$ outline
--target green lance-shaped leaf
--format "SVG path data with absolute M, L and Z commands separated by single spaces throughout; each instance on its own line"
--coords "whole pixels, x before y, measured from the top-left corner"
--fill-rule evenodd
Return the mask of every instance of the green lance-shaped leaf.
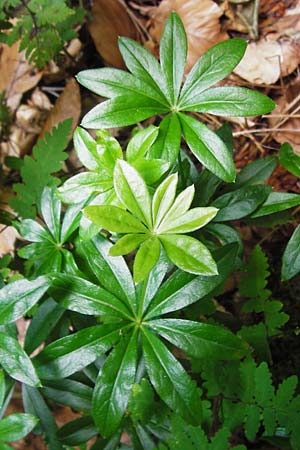
M 180 106 L 187 104 L 197 95 L 228 76 L 241 60 L 245 52 L 248 43 L 244 40 L 239 38 L 235 38 L 219 43 L 211 48 L 201 56 L 189 73 L 182 89 L 180 97 Z
M 215 218 L 215 222 L 220 222 L 240 219 L 249 215 L 257 209 L 267 198 L 271 190 L 271 186 L 261 185 L 256 185 L 250 186 L 246 185 L 244 187 L 222 195 L 213 202 L 213 205 L 219 209 L 218 213 Z
M 277 105 L 268 97 L 258 92 L 246 88 L 238 87 L 225 86 L 208 89 L 191 99 L 189 104 L 182 105 L 180 110 L 192 111 L 212 114 L 222 116 L 233 116 L 243 117 L 259 115 L 267 113 L 273 110 Z
M 180 149 L 181 135 L 181 127 L 178 118 L 177 114 L 173 113 L 166 115 L 159 125 L 159 132 L 158 137 L 152 146 L 149 152 L 150 158 L 160 158 L 167 161 L 172 165 L 174 164 L 177 158 Z
M 171 104 L 175 105 L 177 101 L 185 68 L 187 53 L 187 40 L 185 31 L 181 20 L 176 13 L 171 13 L 169 16 L 165 26 L 163 32 L 160 42 L 160 61 L 163 74 L 166 80 L 166 85 L 168 93 L 168 98 Z
M 67 309 L 78 312 L 82 314 L 93 315 L 100 315 L 105 314 L 116 315 L 122 318 L 129 318 L 131 317 L 129 309 L 124 304 L 124 303 L 108 291 L 84 279 L 77 276 L 65 274 L 53 274 L 52 284 L 50 292 L 52 297 L 62 306 Z
M 209 251 L 206 246 L 197 240 L 191 237 L 178 234 L 170 235 L 160 235 L 159 238 L 169 258 L 176 266 L 185 271 L 195 274 L 210 276 L 216 275 L 218 272 L 216 264 Z
M 118 160 L 115 167 L 114 174 L 114 187 L 119 199 L 126 207 L 130 211 L 142 221 L 150 227 L 152 226 L 151 205 L 151 201 L 147 187 L 144 181 L 136 170 L 131 165 L 124 161 Z
M 137 362 L 137 333 L 133 332 L 132 336 L 124 337 L 108 357 L 99 374 L 94 391 L 93 397 L 92 410 L 94 420 L 101 434 L 105 437 L 111 436 L 117 429 L 125 412 L 131 393 L 135 378 Z
M 300 176 L 300 156 L 293 150 L 292 146 L 288 143 L 284 143 L 280 148 L 279 155 L 279 160 L 283 167 L 291 173 L 298 177 Z
M 201 424 L 201 407 L 200 398 L 198 393 L 196 384 L 191 379 L 180 364 L 172 354 L 158 338 L 144 327 L 142 339 L 143 353 L 145 359 L 146 369 L 151 382 L 161 399 L 175 412 L 180 415 L 188 422 L 195 425 Z
M 2 332 L 0 332 L 0 363 L 5 371 L 13 378 L 31 386 L 40 386 L 40 381 L 38 377 L 34 367 L 31 361 L 25 352 L 20 345 L 17 340 Z
M 60 187 L 58 191 L 59 195 L 63 202 L 68 203 L 78 203 L 86 201 L 91 194 L 96 193 L 100 193 L 105 192 L 112 188 L 112 178 L 106 174 L 100 174 L 96 172 L 83 172 L 85 173 L 80 173 L 70 178 Z
M 126 65 L 130 72 L 143 82 L 146 87 L 149 86 L 156 92 L 160 99 L 160 104 L 167 104 L 167 88 L 161 68 L 156 58 L 145 48 L 130 38 L 122 37 L 118 41 L 120 51 L 124 59 Z
M 44 220 L 55 241 L 59 243 L 60 235 L 60 223 L 61 207 L 61 203 L 56 196 L 56 192 L 54 188 L 50 188 L 46 186 L 42 192 L 41 201 L 41 212 Z
M 189 273 L 178 270 L 171 275 L 159 289 L 157 293 L 151 302 L 146 318 L 148 319 L 179 310 L 189 305 L 194 303 L 211 292 L 225 280 L 233 269 L 238 247 L 232 244 L 219 250 L 216 259 L 218 262 L 218 268 L 219 274 L 211 277 L 203 276 L 196 276 Z
M 300 205 L 300 195 L 291 193 L 279 192 L 271 192 L 266 200 L 251 216 L 251 218 L 256 218 L 286 210 L 292 207 Z
M 76 127 L 73 138 L 75 151 L 79 159 L 86 168 L 93 171 L 98 168 L 99 164 L 97 159 L 97 155 L 96 142 L 87 131 L 80 127 Z
M 46 403 L 43 398 L 38 389 L 23 385 L 22 388 L 23 398 L 23 402 L 25 411 L 33 414 L 39 418 L 39 422 L 38 426 L 39 430 L 43 432 L 45 436 L 45 440 L 48 445 L 49 450 L 63 450 L 62 446 L 58 439 L 57 434 L 58 429 L 52 414 Z
M 153 221 L 156 228 L 168 212 L 172 205 L 174 201 L 176 193 L 176 189 L 178 180 L 178 174 L 176 173 L 167 177 L 158 187 L 155 192 L 152 202 L 152 213 Z
M 64 337 L 52 343 L 43 349 L 35 359 L 35 364 L 39 374 L 42 379 L 50 379 L 65 378 L 77 371 L 79 371 L 90 364 L 107 351 L 119 340 L 122 326 L 108 325 L 99 325 L 83 329 L 69 336 Z
M 157 102 L 141 94 L 137 94 L 134 96 L 127 94 L 101 103 L 95 107 L 84 116 L 81 125 L 84 127 L 93 129 L 108 128 L 120 126 L 124 126 L 134 124 L 150 117 L 168 112 L 168 108 Z
M 3 441 L 11 442 L 15 442 L 21 439 L 27 435 L 35 427 L 38 422 L 38 418 L 30 414 L 16 413 L 8 416 L 4 418 L 0 421 L 0 449 Z
M 170 342 L 186 352 L 190 356 L 197 358 L 208 358 L 224 360 L 238 359 L 249 353 L 249 348 L 245 341 L 244 341 L 225 328 L 219 326 L 185 320 L 175 319 L 161 319 L 148 322 L 149 326 Z
M 182 216 L 187 212 L 191 205 L 194 197 L 195 189 L 194 185 L 190 185 L 192 186 L 189 186 L 177 196 L 174 202 L 171 207 L 163 218 L 163 222 L 168 221 L 175 221 L 178 217 Z
M 162 159 L 148 159 L 142 158 L 132 162 L 133 167 L 137 170 L 144 180 L 147 185 L 152 185 L 162 178 L 162 175 L 165 174 L 170 167 L 169 163 Z
M 138 283 L 144 279 L 150 272 L 158 261 L 160 255 L 160 251 L 161 247 L 159 239 L 154 236 L 142 243 L 135 257 L 133 269 L 133 277 L 135 282 Z
M 79 83 L 98 95 L 108 98 L 123 96 L 129 93 L 134 96 L 137 95 L 143 95 L 157 102 L 162 102 L 163 104 L 167 104 L 165 97 L 157 89 L 152 87 L 130 73 L 123 70 L 112 68 L 103 68 L 99 69 L 91 69 L 79 72 L 76 77 Z
M 173 219 L 171 214 L 166 216 L 166 217 L 161 223 L 157 231 L 162 234 L 188 233 L 196 230 L 204 226 L 209 222 L 217 215 L 218 209 L 213 207 L 202 207 L 194 208 L 179 216 Z
M 178 113 L 184 136 L 187 143 L 191 150 L 199 161 L 213 173 L 226 182 L 232 182 L 235 178 L 235 169 L 232 157 L 225 144 L 220 138 L 205 125 L 193 118 L 181 113 Z
M 300 224 L 294 231 L 288 243 L 283 255 L 282 266 L 282 280 L 288 280 L 295 276 L 296 274 L 300 272 Z
M 109 252 L 109 255 L 114 256 L 126 255 L 126 254 L 130 253 L 138 248 L 145 240 L 149 239 L 149 236 L 145 234 L 127 234 L 119 239 L 116 244 L 114 244 L 111 248 Z
M 104 229 L 112 232 L 123 233 L 147 233 L 147 228 L 131 214 L 123 209 L 112 205 L 92 205 L 84 208 L 84 215 L 89 219 L 95 224 Z
M 30 281 L 23 279 L 10 283 L 0 290 L 0 324 L 3 325 L 13 322 L 25 314 L 39 301 L 50 286 L 50 282 L 49 278 L 45 276 L 40 276 L 36 280 Z
M 126 158 L 129 163 L 133 163 L 135 161 L 144 157 L 152 145 L 155 141 L 158 135 L 159 131 L 158 127 L 152 125 L 137 132 L 130 140 L 127 146 L 126 151 Z
M 81 242 L 80 247 L 80 253 L 87 262 L 90 268 L 100 283 L 105 289 L 124 302 L 130 305 L 131 310 L 135 310 L 136 306 L 136 297 L 134 285 L 130 271 L 125 261 L 122 257 L 110 256 L 110 252 L 113 246 L 109 241 L 99 234 L 98 236 L 89 241 Z
M 44 228 L 37 222 L 31 219 L 24 219 L 20 224 L 16 224 L 16 227 L 23 238 L 31 242 L 43 242 L 48 241 L 53 242 L 53 239 L 49 232 Z
M 267 158 L 256 160 L 248 164 L 237 174 L 236 181 L 233 187 L 235 189 L 237 189 L 244 186 L 248 186 L 255 185 L 264 181 L 268 179 L 273 172 L 277 164 L 277 159 L 273 157 L 267 157 Z
M 69 407 L 77 411 L 85 411 L 89 412 L 91 409 L 92 400 L 93 388 L 82 383 L 71 379 L 56 379 L 54 380 L 50 380 L 44 381 L 42 392 L 47 398 L 55 402 Z

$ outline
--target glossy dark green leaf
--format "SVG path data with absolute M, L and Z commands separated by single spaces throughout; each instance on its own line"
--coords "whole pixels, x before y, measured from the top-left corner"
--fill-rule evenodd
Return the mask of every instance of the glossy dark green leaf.
M 215 258 L 218 263 L 218 267 L 219 275 L 211 277 L 203 276 L 197 276 L 178 270 L 172 275 L 165 282 L 160 288 L 150 304 L 149 310 L 147 314 L 147 319 L 153 318 L 174 311 L 176 311 L 194 303 L 211 292 L 225 280 L 233 269 L 235 258 L 237 254 L 237 248 L 234 244 L 225 247 L 219 251 Z
M 41 276 L 34 280 L 30 281 L 23 279 L 10 283 L 0 290 L 0 324 L 7 324 L 13 322 L 24 315 L 39 301 L 50 286 L 50 282 L 49 278 L 45 276 Z
M 191 379 L 178 361 L 156 336 L 145 328 L 143 328 L 142 344 L 146 367 L 150 380 L 156 391 L 163 401 L 175 412 L 180 415 L 188 422 L 197 425 L 201 423 L 201 406 L 200 397 L 197 391 L 196 383 Z
M 181 133 L 181 128 L 180 123 L 178 119 L 177 114 L 171 113 L 166 116 L 159 124 L 159 133 L 157 138 L 155 142 L 152 146 L 149 152 L 149 156 L 152 158 L 159 158 L 168 161 L 172 165 L 176 160 L 180 149 Z
M 44 220 L 55 241 L 59 243 L 60 235 L 60 223 L 61 207 L 61 203 L 56 196 L 56 192 L 55 188 L 45 187 L 42 193 L 41 200 L 41 212 Z
M 79 411 L 87 411 L 91 410 L 92 404 L 92 399 L 93 389 L 90 387 L 80 382 L 69 379 L 62 379 L 58 380 L 48 380 L 44 382 L 42 392 L 46 397 L 55 402 L 63 405 L 68 406 L 73 409 Z
M 35 313 L 30 322 L 30 324 L 26 332 L 24 348 L 27 353 L 30 354 L 40 345 L 44 342 L 62 316 L 65 310 L 52 299 L 48 298 L 39 308 Z
M 241 237 L 238 231 L 234 228 L 230 226 L 220 223 L 211 223 L 205 228 L 205 232 L 206 232 L 212 235 L 217 238 L 222 245 L 230 244 L 233 243 L 237 243 L 237 244 L 239 248 L 239 253 L 241 253 L 243 249 L 243 245 Z
M 254 185 L 262 182 L 268 179 L 273 172 L 277 164 L 276 158 L 272 157 L 268 157 L 261 159 L 255 160 L 244 167 L 242 169 L 237 175 L 235 184 L 231 187 L 234 189 L 241 188 L 239 187 Z
M 60 428 L 58 432 L 58 436 L 62 444 L 67 446 L 80 445 L 85 443 L 91 439 L 94 436 L 98 434 L 97 428 L 95 426 L 91 417 L 87 416 L 83 416 L 67 423 Z
M 58 429 L 51 411 L 49 409 L 42 396 L 38 390 L 29 386 L 23 385 L 23 401 L 24 407 L 26 412 L 30 412 L 39 418 L 39 422 L 38 426 L 45 435 L 45 440 L 48 445 L 49 450 L 63 450 L 62 446 L 58 439 L 57 434 Z
M 130 38 L 122 37 L 119 40 L 119 48 L 126 65 L 130 72 L 143 82 L 147 86 L 149 86 L 157 92 L 163 103 L 166 101 L 167 88 L 161 68 L 156 58 L 145 48 Z
M 210 202 L 215 193 L 222 182 L 222 180 L 212 173 L 207 169 L 204 169 L 200 174 L 195 184 L 195 204 L 202 206 L 207 206 Z
M 254 212 L 251 216 L 251 218 L 256 218 L 286 210 L 292 207 L 300 205 L 300 195 L 291 193 L 281 192 L 271 192 L 267 199 L 258 210 Z
M 130 312 L 122 302 L 110 292 L 84 279 L 73 275 L 63 274 L 53 274 L 50 292 L 52 297 L 63 307 L 83 314 L 92 315 L 113 314 L 125 318 L 130 317 Z
M 2 332 L 0 332 L 0 363 L 3 368 L 12 378 L 22 382 L 31 386 L 40 386 L 40 381 L 38 377 L 34 367 L 31 361 L 17 340 Z
M 181 105 L 181 110 L 193 111 L 197 112 L 214 114 L 220 116 L 243 117 L 259 115 L 267 113 L 273 110 L 277 105 L 268 97 L 256 91 L 241 87 L 224 86 L 208 89 L 192 98 L 189 103 L 185 101 L 184 105 Z
M 193 100 L 194 96 L 198 95 L 203 91 L 223 79 L 230 74 L 240 61 L 245 53 L 247 43 L 244 39 L 236 38 L 234 39 L 226 40 L 212 47 L 206 52 L 201 57 L 196 63 L 190 72 L 184 84 L 180 97 L 180 105 L 187 104 Z
M 41 353 L 34 359 L 35 365 L 39 374 L 42 379 L 52 379 L 65 378 L 89 365 L 113 346 L 119 339 L 122 326 L 118 325 L 99 325 L 87 328 L 53 342 L 43 349 Z
M 94 391 L 93 398 L 93 418 L 102 436 L 105 437 L 111 436 L 118 428 L 126 409 L 135 379 L 137 360 L 137 334 L 134 332 L 131 336 L 122 339 L 116 347 L 108 357 L 99 374 Z
M 153 99 L 154 101 L 159 102 L 166 103 L 165 97 L 156 89 L 145 83 L 137 77 L 134 76 L 126 71 L 113 68 L 103 68 L 99 69 L 92 69 L 79 72 L 76 77 L 80 84 L 81 84 L 93 92 L 101 96 L 109 98 L 126 95 L 129 93 L 132 95 L 141 94 Z
M 176 266 L 185 271 L 195 274 L 210 276 L 216 275 L 218 273 L 216 264 L 206 246 L 196 239 L 188 236 L 177 234 L 170 235 L 160 235 L 159 238 L 162 243 L 167 255 Z
M 126 151 L 126 158 L 129 163 L 133 163 L 136 160 L 144 157 L 157 138 L 159 132 L 159 128 L 151 125 L 144 129 L 138 131 L 130 140 L 127 146 Z
M 141 283 L 137 287 L 138 307 L 140 315 L 144 313 L 157 292 L 164 278 L 168 271 L 170 265 L 165 253 L 161 247 L 160 257 L 157 263 L 151 271 L 148 277 Z
M 36 417 L 30 414 L 16 413 L 8 416 L 4 418 L 0 421 L 0 441 L 14 442 L 19 440 L 26 436 L 36 425 L 38 421 Z M 1 448 L 1 442 L 0 445 Z
M 176 13 L 171 13 L 167 19 L 160 42 L 160 62 L 163 74 L 166 80 L 166 84 L 168 93 L 168 98 L 171 104 L 175 105 L 177 101 L 180 89 L 186 63 L 187 51 L 187 40 L 184 28 L 180 18 Z
M 59 196 L 63 202 L 68 203 L 78 203 L 86 201 L 93 193 L 101 193 L 106 191 L 112 188 L 112 178 L 105 174 L 104 175 L 93 172 L 83 172 L 85 173 L 80 173 L 68 179 L 58 190 Z
M 101 103 L 95 107 L 85 115 L 81 123 L 83 127 L 94 129 L 115 127 L 122 126 L 131 125 L 156 115 L 168 112 L 168 108 L 157 102 L 141 94 L 137 94 L 133 96 L 128 94 L 111 99 Z
M 49 232 L 44 228 L 37 222 L 31 219 L 24 219 L 20 224 L 16 224 L 16 227 L 23 238 L 29 241 L 34 242 L 41 242 L 48 241 L 53 242 L 53 239 Z
M 215 200 L 212 205 L 219 209 L 219 210 L 214 220 L 216 222 L 220 222 L 240 219 L 249 215 L 257 209 L 267 198 L 271 191 L 271 187 L 266 185 L 247 185 L 239 189 L 225 194 L 224 194 Z
M 223 141 L 205 125 L 194 118 L 181 114 L 178 114 L 185 139 L 192 152 L 201 163 L 221 179 L 227 182 L 231 182 L 235 180 L 235 169 L 231 155 Z
M 158 261 L 160 255 L 161 247 L 159 239 L 154 236 L 149 238 L 141 244 L 139 249 L 135 257 L 133 268 L 133 278 L 136 283 L 138 283 L 145 279 Z
M 125 210 L 115 206 L 111 205 L 92 205 L 84 208 L 84 215 L 95 224 L 104 229 L 112 232 L 123 233 L 143 233 L 147 232 L 147 228 L 138 220 L 131 214 Z
M 149 382 L 145 377 L 140 382 L 133 385 L 132 393 L 129 401 L 128 408 L 129 413 L 134 422 L 139 421 L 146 424 L 150 419 L 153 413 L 155 407 L 154 392 Z
M 126 303 L 130 305 L 132 310 L 135 310 L 136 306 L 136 298 L 135 289 L 131 274 L 125 261 L 122 257 L 110 256 L 109 253 L 112 246 L 105 238 L 99 235 L 92 240 L 83 242 L 80 245 L 82 255 L 86 260 L 98 280 L 104 288 Z
M 60 242 L 64 243 L 65 242 L 69 239 L 72 234 L 79 226 L 80 220 L 82 216 L 82 208 L 84 204 L 85 203 L 78 203 L 76 204 L 68 207 L 64 215 L 63 221 L 62 222 L 61 229 Z
M 300 272 L 300 224 L 294 231 L 288 243 L 283 255 L 282 264 L 282 280 L 288 280 L 293 277 Z
M 226 360 L 239 359 L 249 353 L 249 346 L 241 339 L 228 330 L 220 326 L 177 319 L 161 319 L 148 322 L 149 326 L 174 345 L 183 350 L 190 356 L 197 358 L 202 358 Z
M 117 195 L 122 204 L 144 223 L 151 227 L 152 223 L 151 208 L 151 199 L 145 182 L 136 170 L 128 163 L 122 160 L 118 160 L 114 170 L 114 187 Z
M 282 166 L 291 173 L 298 177 L 300 177 L 300 155 L 295 152 L 290 144 L 286 142 L 280 147 L 279 156 L 279 160 Z

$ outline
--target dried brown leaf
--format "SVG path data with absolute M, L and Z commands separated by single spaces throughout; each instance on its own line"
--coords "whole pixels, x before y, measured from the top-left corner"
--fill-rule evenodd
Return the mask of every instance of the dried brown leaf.
M 123 59 L 117 45 L 118 37 L 123 36 L 129 37 L 136 40 L 138 36 L 136 28 L 133 21 L 128 13 L 128 10 L 123 1 L 119 0 L 110 1 L 104 0 L 95 0 L 92 9 L 92 19 L 89 24 L 88 28 L 98 52 L 103 59 L 106 65 L 121 68 L 125 68 Z
M 160 39 L 165 22 L 170 13 L 174 11 L 179 15 L 185 27 L 188 40 L 188 54 L 186 71 L 188 72 L 201 55 L 211 47 L 221 41 L 228 39 L 228 35 L 221 29 L 220 18 L 224 12 L 221 7 L 211 0 L 203 0 L 200 2 L 197 0 L 163 0 L 157 8 L 152 9 L 151 15 L 150 32 L 153 39 L 158 43 Z
M 280 143 L 289 142 L 297 153 L 300 154 L 300 120 L 299 116 L 300 112 L 300 81 L 296 81 L 286 89 L 285 94 L 276 99 L 277 106 L 268 119 L 270 124 L 271 128 L 278 128 L 278 132 L 274 133 L 273 138 Z M 283 117 L 280 117 L 281 113 Z
M 14 112 L 17 108 L 21 100 L 23 93 L 35 87 L 41 78 L 43 73 L 42 71 L 35 68 L 27 62 L 24 51 L 19 54 L 19 43 L 16 43 L 10 47 L 4 44 L 1 44 L 0 49 L 0 67 L 1 71 L 0 84 L 0 92 L 5 91 L 7 103 L 10 109 Z
M 262 39 L 257 42 L 251 42 L 248 46 L 244 56 L 242 60 L 236 68 L 234 72 L 251 83 L 256 84 L 274 84 L 281 76 L 283 77 L 288 75 L 294 71 L 300 62 L 300 48 L 298 42 L 290 39 L 270 40 Z
M 61 122 L 69 118 L 73 119 L 71 135 L 78 124 L 81 112 L 81 102 L 79 85 L 73 77 L 67 83 L 62 93 L 58 98 L 47 119 L 43 126 L 39 137 L 42 138 L 47 131 L 51 131 L 53 127 L 57 126 Z

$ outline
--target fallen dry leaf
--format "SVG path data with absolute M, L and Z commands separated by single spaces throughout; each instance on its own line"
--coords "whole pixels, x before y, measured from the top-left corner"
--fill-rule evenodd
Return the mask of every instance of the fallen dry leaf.
M 67 83 L 62 93 L 58 98 L 48 117 L 43 126 L 39 137 L 42 138 L 47 131 L 51 131 L 52 128 L 56 126 L 61 122 L 69 118 L 73 119 L 71 134 L 72 135 L 74 130 L 78 124 L 81 112 L 81 102 L 79 85 L 73 77 Z
M 41 78 L 43 73 L 41 70 L 36 69 L 26 61 L 24 50 L 19 54 L 19 43 L 16 43 L 10 47 L 4 44 L 1 44 L 0 49 L 0 66 L 1 70 L 0 85 L 0 92 L 5 91 L 7 104 L 13 113 L 16 110 L 20 103 L 23 93 L 35 87 Z
M 260 30 L 261 34 L 265 35 L 271 32 L 276 33 L 280 36 L 285 36 L 298 37 L 300 30 L 300 0 L 292 0 L 288 2 L 283 0 L 261 0 L 260 7 L 260 15 L 261 19 L 260 24 Z
M 0 224 L 0 257 L 13 252 L 14 250 L 16 238 L 17 238 L 18 234 L 15 228 L 11 226 L 7 226 Z
M 88 26 L 89 31 L 96 46 L 97 50 L 103 59 L 106 65 L 121 68 L 125 68 L 123 59 L 117 45 L 118 37 L 123 36 L 129 37 L 136 40 L 138 36 L 137 30 L 133 21 L 128 13 L 127 7 L 123 1 L 119 0 L 110 1 L 104 0 L 95 0 L 92 9 L 92 19 Z
M 228 39 L 228 34 L 221 30 L 220 18 L 224 12 L 213 0 L 203 0 L 200 2 L 197 0 L 163 0 L 157 8 L 153 8 L 150 13 L 151 20 L 150 25 L 150 33 L 153 39 L 158 43 L 160 39 L 165 22 L 170 13 L 174 11 L 179 15 L 185 27 L 188 40 L 188 54 L 186 71 L 188 72 L 201 55 L 211 47 L 221 41 Z
M 242 60 L 236 68 L 234 72 L 251 83 L 258 84 L 274 84 L 282 76 L 287 76 L 295 70 L 300 62 L 300 46 L 299 42 L 289 39 L 290 40 L 281 39 L 279 40 L 263 39 L 257 42 L 251 42 L 248 46 L 244 56 Z
M 289 86 L 285 91 L 285 94 L 276 99 L 277 106 L 268 119 L 271 128 L 278 128 L 278 132 L 274 133 L 273 136 L 276 141 L 280 143 L 288 142 L 292 145 L 295 152 L 300 154 L 300 116 L 299 118 L 300 110 L 300 81 L 296 81 Z

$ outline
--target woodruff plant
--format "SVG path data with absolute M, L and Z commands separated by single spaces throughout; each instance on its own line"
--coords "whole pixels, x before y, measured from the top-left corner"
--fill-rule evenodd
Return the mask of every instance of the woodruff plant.
M 131 40 L 121 38 L 120 47 L 131 74 L 109 68 L 82 72 L 78 77 L 83 84 L 112 99 L 99 105 L 84 118 L 83 125 L 98 128 L 95 140 L 82 127 L 75 130 L 74 145 L 80 160 L 88 170 L 70 178 L 57 190 L 45 186 L 39 205 L 40 217 L 36 220 L 26 219 L 16 226 L 24 240 L 32 243 L 19 249 L 19 256 L 25 259 L 28 278 L 9 283 L 0 292 L 0 361 L 11 390 L 15 379 L 23 383 L 23 400 L 26 413 L 23 429 L 29 431 L 35 424 L 32 414 L 40 419 L 36 431 L 43 434 L 50 450 L 78 447 L 84 448 L 91 437 L 98 436 L 91 450 L 124 448 L 169 450 L 203 448 L 216 450 L 232 448 L 231 437 L 242 437 L 236 443 L 263 439 L 292 446 L 294 450 L 300 448 L 300 435 L 297 424 L 300 416 L 300 396 L 296 393 L 298 379 L 292 375 L 275 390 L 267 364 L 271 359 L 268 339 L 276 334 L 289 317 L 280 312 L 282 303 L 271 300 L 267 289 L 268 265 L 262 249 L 255 250 L 241 277 L 240 290 L 244 314 L 233 322 L 216 305 L 215 297 L 223 291 L 224 284 L 232 272 L 242 269 L 243 243 L 234 225 L 236 220 L 258 224 L 260 220 L 271 224 L 286 210 L 300 203 L 299 195 L 274 192 L 264 182 L 275 169 L 276 158 L 267 158 L 253 162 L 240 171 L 234 184 L 222 184 L 235 179 L 231 130 L 225 125 L 215 133 L 185 112 L 197 111 L 228 115 L 252 115 L 269 111 L 274 105 L 267 97 L 247 89 L 211 86 L 228 75 L 242 57 L 245 47 L 244 40 L 234 39 L 217 45 L 200 58 L 181 87 L 186 55 L 186 38 L 180 19 L 173 13 L 168 20 L 161 41 L 160 66 L 151 54 Z M 167 114 L 160 124 L 140 130 L 129 141 L 124 154 L 118 142 L 103 128 L 131 124 L 162 112 Z M 84 415 L 58 429 L 48 405 L 47 400 L 71 407 Z M 25 316 L 31 317 L 23 349 L 18 342 L 14 321 Z M 200 171 L 180 149 L 181 132 L 191 150 L 206 168 Z M 131 447 L 119 445 L 123 430 L 130 434 Z M 0 371 L 0 399 L 8 396 L 3 390 Z M 257 323 L 257 314 L 264 312 L 264 322 Z M 62 201 L 71 204 L 61 213 Z M 242 443 L 233 448 L 246 450 Z M 264 271 L 258 273 L 261 260 Z

